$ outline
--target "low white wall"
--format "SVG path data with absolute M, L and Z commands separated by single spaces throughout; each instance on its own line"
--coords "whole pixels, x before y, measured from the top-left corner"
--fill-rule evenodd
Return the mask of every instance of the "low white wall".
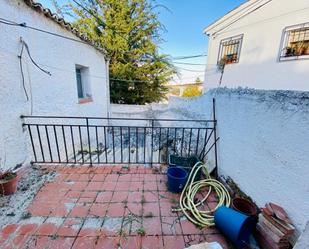
M 212 113 L 211 106 L 213 97 L 216 97 L 216 107 L 218 123 L 219 149 L 219 173 L 225 177 L 229 176 L 237 183 L 242 190 L 256 201 L 257 205 L 261 207 L 270 201 L 277 203 L 285 208 L 295 224 L 298 230 L 303 231 L 308 220 L 309 206 L 309 172 L 308 168 L 309 154 L 309 92 L 275 91 L 269 91 L 242 89 L 228 89 L 222 88 L 210 91 L 202 97 L 189 99 L 175 98 L 170 102 L 169 107 L 175 113 L 184 113 L 186 117 L 209 118 Z

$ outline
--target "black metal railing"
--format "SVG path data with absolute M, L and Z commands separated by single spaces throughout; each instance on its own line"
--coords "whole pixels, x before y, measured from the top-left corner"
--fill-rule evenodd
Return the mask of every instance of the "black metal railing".
M 203 160 L 212 150 L 214 153 L 215 164 L 217 165 L 217 146 L 215 109 L 213 105 L 214 118 L 211 120 L 190 120 L 168 119 L 113 118 L 62 116 L 22 116 L 24 129 L 28 132 L 33 155 L 33 162 L 38 163 L 105 164 L 160 164 L 168 162 L 168 154 L 176 154 L 182 156 L 196 156 Z

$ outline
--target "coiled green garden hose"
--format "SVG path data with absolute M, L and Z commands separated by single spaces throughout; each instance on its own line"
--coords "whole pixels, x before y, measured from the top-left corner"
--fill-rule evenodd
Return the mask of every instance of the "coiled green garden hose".
M 181 194 L 180 199 L 180 209 L 173 209 L 173 211 L 181 211 L 184 213 L 188 220 L 201 227 L 212 226 L 214 225 L 214 212 L 218 207 L 223 205 L 229 207 L 231 202 L 230 196 L 227 190 L 222 183 L 216 180 L 211 178 L 208 172 L 206 165 L 201 162 L 195 164 L 190 173 L 186 184 Z M 212 191 L 215 191 L 218 198 L 218 203 L 214 209 L 207 211 L 197 209 L 200 206 L 205 202 L 206 202 Z M 201 188 L 209 187 L 208 192 L 205 197 L 201 200 L 195 204 L 195 197 Z M 201 170 L 205 173 L 206 178 L 198 181 L 194 181 L 196 174 Z

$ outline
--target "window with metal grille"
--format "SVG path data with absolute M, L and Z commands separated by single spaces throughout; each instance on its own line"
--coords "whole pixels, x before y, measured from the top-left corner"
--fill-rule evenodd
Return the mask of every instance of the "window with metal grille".
M 220 41 L 220 47 L 218 59 L 218 64 L 223 64 L 221 63 L 227 64 L 238 63 L 240 55 L 241 47 L 242 45 L 243 35 L 238 35 L 240 36 L 236 36 L 225 39 Z
M 296 59 L 309 58 L 309 23 L 304 24 L 288 27 L 284 30 L 281 48 L 280 59 L 281 60 L 292 60 Z

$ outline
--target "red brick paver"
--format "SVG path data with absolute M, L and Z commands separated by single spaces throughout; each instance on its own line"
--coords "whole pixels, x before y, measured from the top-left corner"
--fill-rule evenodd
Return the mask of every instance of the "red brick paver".
M 191 245 L 206 241 L 218 241 L 224 249 L 230 248 L 230 244 L 219 232 L 216 228 L 200 229 L 195 226 L 184 217 L 181 212 L 172 212 L 172 208 L 177 207 L 180 195 L 168 192 L 166 185 L 166 176 L 143 166 L 129 166 L 129 170 L 121 166 L 73 167 L 58 166 L 52 168 L 58 173 L 52 182 L 46 183 L 38 192 L 28 208 L 32 218 L 25 219 L 16 224 L 10 224 L 0 229 L 0 248 L 15 249 L 35 248 L 92 249 L 163 249 L 182 249 Z M 216 196 L 212 195 L 208 204 L 205 209 L 213 208 L 216 204 Z

